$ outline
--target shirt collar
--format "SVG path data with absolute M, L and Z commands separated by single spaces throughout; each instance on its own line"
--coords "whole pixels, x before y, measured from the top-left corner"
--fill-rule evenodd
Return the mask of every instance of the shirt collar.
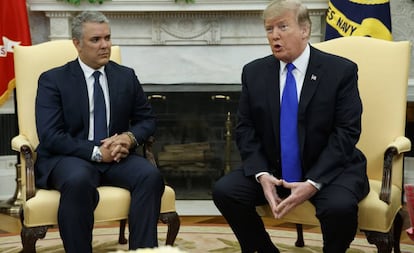
M 85 78 L 88 78 L 92 76 L 95 71 L 99 71 L 100 72 L 104 75 L 104 72 L 105 66 L 103 66 L 98 69 L 94 69 L 85 64 L 78 56 L 78 61 L 80 65 L 83 72 L 84 72 Z

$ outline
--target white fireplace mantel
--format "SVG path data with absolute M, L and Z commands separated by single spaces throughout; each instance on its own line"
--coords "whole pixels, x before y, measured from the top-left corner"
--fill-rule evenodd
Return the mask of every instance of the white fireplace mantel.
M 135 69 L 141 82 L 145 84 L 152 83 L 164 84 L 181 83 L 205 83 L 236 84 L 240 83 L 240 73 L 243 65 L 256 58 L 270 54 L 261 16 L 262 11 L 270 0 L 195 0 L 195 4 L 176 3 L 172 0 L 109 0 L 101 4 L 91 4 L 85 0 L 78 6 L 70 4 L 63 0 L 28 0 L 30 11 L 39 11 L 49 18 L 50 26 L 49 40 L 66 39 L 71 39 L 71 18 L 81 10 L 95 10 L 102 11 L 109 19 L 111 23 L 111 37 L 114 44 L 121 46 L 122 63 Z M 309 10 L 313 25 L 311 37 L 311 43 L 321 41 L 323 37 L 325 14 L 327 6 L 327 0 L 304 0 Z
M 110 18 L 113 32 L 112 37 L 115 43 L 122 45 L 154 45 L 177 44 L 186 45 L 213 44 L 218 45 L 241 44 L 266 44 L 263 32 L 263 23 L 261 19 L 261 12 L 269 2 L 264 0 L 196 0 L 196 3 L 176 3 L 172 0 L 109 0 L 101 4 L 92 4 L 85 0 L 79 5 L 70 4 L 62 0 L 29 0 L 30 11 L 43 11 L 50 20 L 50 40 L 70 38 L 70 21 L 72 16 L 83 10 L 98 10 L 103 12 Z M 311 41 L 320 41 L 322 34 L 321 30 L 327 6 L 327 0 L 307 0 L 306 2 L 314 25 Z
M 92 10 L 124 12 L 148 12 L 171 11 L 254 11 L 262 11 L 270 1 L 268 0 L 195 0 L 195 3 L 175 3 L 174 0 L 108 0 L 101 4 L 90 4 L 86 0 L 78 6 L 64 2 L 64 0 L 29 0 L 32 11 L 69 11 Z M 304 0 L 309 9 L 327 9 L 327 0 Z

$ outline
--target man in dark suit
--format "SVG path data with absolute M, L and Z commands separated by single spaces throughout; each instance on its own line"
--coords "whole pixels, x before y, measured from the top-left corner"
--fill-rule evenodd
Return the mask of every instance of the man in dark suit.
M 129 249 L 157 247 L 157 225 L 164 185 L 160 172 L 146 159 L 133 151 L 155 132 L 155 118 L 141 86 L 133 70 L 109 60 L 112 47 L 109 20 L 100 12 L 83 12 L 73 19 L 72 28 L 73 43 L 78 52 L 78 58 L 62 66 L 47 71 L 40 76 L 35 108 L 37 130 L 40 142 L 37 151 L 38 157 L 35 165 L 36 173 L 36 183 L 38 187 L 58 190 L 61 194 L 58 213 L 59 230 L 66 252 L 81 253 L 92 252 L 92 232 L 94 221 L 94 210 L 99 200 L 97 187 L 101 185 L 117 186 L 129 190 L 131 194 L 131 202 L 128 220 L 129 228 Z M 101 93 L 100 99 L 95 95 Z
M 263 14 L 266 33 L 273 55 L 252 61 L 244 66 L 242 74 L 242 89 L 238 111 L 238 121 L 236 129 L 236 138 L 242 161 L 242 165 L 220 179 L 215 185 L 213 191 L 213 200 L 233 230 L 240 244 L 242 252 L 261 252 L 266 253 L 279 252 L 266 231 L 263 223 L 255 208 L 258 205 L 269 204 L 275 218 L 282 217 L 296 206 L 309 199 L 316 208 L 316 215 L 320 222 L 324 240 L 323 251 L 331 253 L 344 253 L 356 235 L 358 216 L 358 202 L 368 194 L 369 186 L 366 171 L 366 158 L 356 147 L 360 135 L 362 106 L 357 85 L 357 65 L 349 60 L 320 51 L 312 47 L 308 42 L 311 30 L 311 21 L 306 7 L 296 0 L 275 0 L 268 5 Z M 297 112 L 291 111 L 284 117 L 285 84 L 286 77 L 293 75 Z M 290 129 L 294 136 L 289 137 L 287 142 L 282 140 L 282 127 L 289 119 L 293 119 Z M 297 153 L 297 165 L 285 164 L 287 157 Z M 292 149 L 282 155 L 287 144 L 295 144 L 296 150 Z M 290 175 L 296 168 L 297 173 L 293 180 Z M 286 70 L 287 66 L 293 64 L 293 70 Z

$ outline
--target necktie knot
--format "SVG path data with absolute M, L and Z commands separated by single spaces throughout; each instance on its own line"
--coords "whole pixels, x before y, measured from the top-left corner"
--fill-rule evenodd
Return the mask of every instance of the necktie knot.
M 99 82 L 99 78 L 101 74 L 101 72 L 97 71 L 96 70 L 93 74 L 93 78 L 94 77 L 96 82 Z
M 295 68 L 295 65 L 291 63 L 288 63 L 286 66 L 286 70 L 287 68 L 288 72 L 292 72 Z

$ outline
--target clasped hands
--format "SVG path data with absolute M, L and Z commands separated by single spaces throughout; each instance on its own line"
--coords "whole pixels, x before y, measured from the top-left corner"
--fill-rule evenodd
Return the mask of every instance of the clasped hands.
M 132 144 L 130 139 L 128 135 L 124 133 L 122 134 L 116 134 L 101 141 L 101 145 L 99 148 L 102 154 L 102 161 L 105 162 L 114 162 L 112 161 L 118 162 L 129 155 L 129 150 Z
M 309 199 L 318 191 L 313 185 L 308 182 L 295 182 L 289 183 L 282 179 L 278 179 L 272 175 L 264 174 L 259 177 L 259 181 L 263 189 L 265 197 L 268 203 L 275 218 L 281 218 L 285 215 L 291 210 L 298 205 Z M 291 194 L 287 198 L 283 199 L 280 198 L 277 193 L 276 186 L 281 186 L 291 190 Z

